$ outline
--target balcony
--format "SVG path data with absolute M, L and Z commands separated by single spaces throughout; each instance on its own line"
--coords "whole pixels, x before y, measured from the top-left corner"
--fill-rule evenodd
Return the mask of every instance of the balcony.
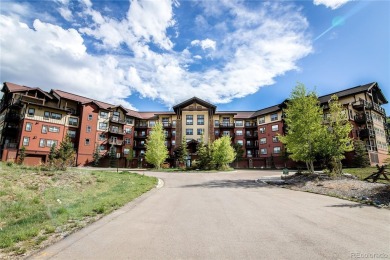
M 379 113 L 383 115 L 385 115 L 385 109 L 382 108 L 379 104 L 373 103 L 372 102 L 373 108 L 374 110 Z
M 138 134 L 134 135 L 134 138 L 138 138 L 143 139 L 147 138 L 147 135 L 145 134 Z
M 19 114 L 15 114 L 11 113 L 12 114 L 7 114 L 5 118 L 5 121 L 12 122 L 16 122 L 20 121 L 21 117 Z
M 44 99 L 38 98 L 31 96 L 25 95 L 21 95 L 20 98 L 21 101 L 32 104 L 44 105 L 45 101 Z
M 136 123 L 135 128 L 146 129 L 148 128 L 148 125 L 146 124 L 137 124 Z
M 245 138 L 248 139 L 257 139 L 258 138 L 258 134 L 245 134 Z
M 359 124 L 371 123 L 372 121 L 371 116 L 368 116 L 364 114 L 359 114 L 361 115 L 355 115 L 354 117 L 354 121 Z
M 162 122 L 163 129 L 164 128 L 172 128 L 172 124 L 169 122 Z
M 248 149 L 258 148 L 259 147 L 257 143 L 253 143 L 255 144 L 252 143 L 250 144 L 245 144 L 245 148 Z
M 372 108 L 372 103 L 369 102 L 364 100 L 360 100 L 353 103 L 353 108 L 357 110 L 370 109 Z
M 219 137 L 228 136 L 232 138 L 233 140 L 235 138 L 235 134 L 234 133 L 230 133 L 229 135 L 222 133 L 221 134 L 220 132 Z
M 235 127 L 234 123 L 221 122 L 223 123 L 219 123 L 219 128 L 234 128 Z
M 172 135 L 169 133 L 164 135 L 166 139 L 168 139 L 172 138 Z
M 8 143 L 4 145 L 4 148 L 17 148 L 17 145 L 19 144 L 15 143 Z
M 109 128 L 108 132 L 112 134 L 122 135 L 126 134 L 121 130 L 117 129 Z
M 66 106 L 64 110 L 68 113 L 67 114 L 75 116 L 79 116 L 79 114 L 76 109 L 72 108 L 68 108 Z
M 362 138 L 375 137 L 375 133 L 374 130 L 368 129 L 363 129 L 359 131 L 359 137 Z
M 122 119 L 121 119 L 117 116 L 111 116 L 109 119 L 110 122 L 120 124 L 126 124 L 126 121 Z
M 146 149 L 146 148 L 145 144 L 136 144 L 134 147 L 134 149 Z
M 245 124 L 245 128 L 256 128 L 257 126 L 257 124 L 255 123 L 250 123 L 246 122 Z
M 123 140 L 110 140 L 107 142 L 111 145 L 123 145 L 124 141 L 123 143 Z
M 366 146 L 367 151 L 377 151 L 377 146 L 367 145 Z

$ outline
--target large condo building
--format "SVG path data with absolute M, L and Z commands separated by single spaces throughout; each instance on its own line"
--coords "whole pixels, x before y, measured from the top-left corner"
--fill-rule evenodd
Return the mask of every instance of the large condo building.
M 202 137 L 206 143 L 225 135 L 232 137 L 232 142 L 241 144 L 245 152 L 243 159 L 237 162 L 236 166 L 246 168 L 293 167 L 294 163 L 287 159 L 283 145 L 277 137 L 285 133 L 286 127 L 283 118 L 283 110 L 286 102 L 255 111 L 218 111 L 216 106 L 196 97 L 187 100 L 174 106 L 172 111 L 160 112 L 144 112 L 134 111 L 121 106 L 107 103 L 59 90 L 44 91 L 39 88 L 33 88 L 5 82 L 2 89 L 3 95 L 0 105 L 0 152 L 2 161 L 16 161 L 23 146 L 25 147 L 25 164 L 35 165 L 47 162 L 50 149 L 53 144 L 57 146 L 68 135 L 72 140 L 76 153 L 75 164 L 81 167 L 93 163 L 93 155 L 97 150 L 102 157 L 101 166 L 107 166 L 109 150 L 114 149 L 119 158 L 120 167 L 139 167 L 147 162 L 143 161 L 146 139 L 152 127 L 158 122 L 163 125 L 170 157 L 168 161 L 171 166 L 175 164 L 175 149 L 185 136 L 189 153 L 188 164 L 196 157 L 196 146 Z M 389 134 L 385 111 L 381 106 L 387 101 L 377 83 L 373 82 L 319 97 L 320 102 L 324 110 L 324 120 L 327 116 L 328 102 L 332 94 L 336 94 L 343 105 L 353 126 L 351 137 L 365 141 L 371 164 L 382 164 L 388 155 Z M 346 156 L 344 163 L 351 166 L 353 151 Z M 132 151 L 134 160 L 129 162 L 125 159 Z

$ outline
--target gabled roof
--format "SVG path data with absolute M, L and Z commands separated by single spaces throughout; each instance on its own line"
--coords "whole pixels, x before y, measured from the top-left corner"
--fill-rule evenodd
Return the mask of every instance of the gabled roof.
M 336 95 L 340 98 L 346 96 L 362 93 L 366 92 L 373 88 L 375 88 L 379 97 L 383 102 L 385 104 L 389 103 L 378 86 L 377 82 L 372 82 L 364 85 L 361 85 L 351 88 L 336 92 L 322 96 L 319 97 L 319 99 L 320 103 L 324 103 L 328 102 L 331 98 L 332 95 Z
M 53 99 L 53 95 L 52 97 L 50 94 L 43 90 L 38 87 L 34 88 L 29 87 L 25 86 L 23 86 L 16 84 L 8 82 L 4 82 L 2 91 L 4 91 L 4 88 L 7 88 L 10 93 L 18 92 L 31 91 L 38 91 L 43 94 L 50 99 Z
M 252 116 L 253 117 L 255 117 L 268 114 L 274 112 L 280 111 L 281 109 L 280 105 L 275 105 L 273 106 L 259 110 L 255 112 Z
M 203 106 L 212 109 L 214 113 L 217 107 L 199 98 L 195 97 L 193 97 L 178 104 L 172 107 L 176 113 L 178 109 L 183 108 L 192 104 L 195 103 L 199 104 Z

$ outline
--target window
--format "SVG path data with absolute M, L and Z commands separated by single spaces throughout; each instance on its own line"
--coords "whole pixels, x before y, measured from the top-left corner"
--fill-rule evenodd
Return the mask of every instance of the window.
M 197 115 L 197 125 L 204 125 L 204 115 Z
M 272 131 L 278 131 L 278 125 L 272 125 Z
M 193 125 L 193 115 L 186 115 L 186 125 Z
M 176 127 L 176 120 L 173 120 L 172 122 L 172 126 L 175 127 Z
M 87 138 L 85 140 L 85 145 L 90 145 L 90 140 L 91 139 Z
M 46 125 L 42 125 L 42 131 L 41 132 L 43 133 L 47 133 L 47 126 Z
M 228 131 L 223 131 L 223 136 L 230 136 L 230 131 L 226 130 Z
M 266 144 L 266 138 L 261 138 L 260 140 L 260 144 Z
M 68 129 L 67 134 L 70 138 L 75 138 L 76 136 L 76 131 L 74 130 L 69 130 Z
M 52 112 L 51 114 L 51 118 L 53 119 L 60 120 L 62 119 L 62 115 L 57 113 Z
M 243 126 L 243 121 L 241 120 L 237 121 L 235 121 L 235 125 L 236 127 L 240 127 Z
M 55 126 L 49 126 L 48 129 L 49 132 L 57 133 L 60 132 L 60 128 Z
M 274 121 L 278 120 L 278 115 L 279 114 L 275 113 L 270 115 L 271 121 Z
M 44 118 L 47 119 L 50 117 L 50 112 L 48 111 L 44 111 Z
M 243 140 L 237 140 L 237 144 L 241 145 L 242 147 L 243 145 Z
M 40 139 L 39 146 L 40 147 L 45 147 L 46 140 L 44 139 Z
M 248 157 L 252 157 L 252 150 L 247 150 L 247 155 Z
M 104 111 L 100 111 L 100 118 L 102 118 L 107 119 L 109 114 L 108 112 Z
M 126 117 L 125 120 L 126 120 L 126 124 L 133 124 L 134 120 L 133 122 L 133 118 L 130 117 Z
M 129 138 L 125 138 L 125 144 L 131 144 L 131 139 Z
M 56 141 L 58 140 L 46 140 L 46 146 L 48 147 L 52 147 L 54 145 L 56 147 L 58 142 Z
M 106 135 L 104 134 L 99 134 L 99 138 L 97 139 L 101 140 L 105 140 L 106 139 Z
M 28 146 L 29 144 L 29 142 L 30 138 L 28 137 L 23 137 L 23 146 Z
M 29 108 L 28 111 L 28 115 L 29 117 L 33 117 L 35 114 L 35 109 L 33 108 Z
M 175 140 L 172 140 L 171 142 L 172 146 L 175 146 Z
M 68 124 L 74 126 L 78 126 L 78 118 L 70 117 L 69 116 Z
M 197 135 L 201 135 L 204 134 L 204 129 L 202 128 L 198 128 L 197 131 Z
M 222 123 L 223 122 L 225 124 L 229 124 L 230 122 L 230 117 L 223 117 Z
M 91 132 L 91 128 L 92 130 L 91 126 L 87 125 L 86 127 L 86 131 L 87 133 Z
M 99 150 L 102 151 L 106 150 L 106 145 L 102 144 L 99 146 Z
M 25 130 L 26 131 L 31 131 L 32 129 L 32 124 L 30 123 L 26 123 Z
M 263 116 L 261 117 L 259 117 L 259 122 L 258 120 L 259 124 L 265 123 L 265 117 Z
M 126 128 L 124 129 L 126 134 L 131 134 L 132 130 L 131 128 Z
M 154 121 L 149 121 L 149 125 L 150 127 L 154 127 L 155 125 L 155 121 L 153 120 Z
M 89 113 L 88 118 L 88 119 L 86 120 L 91 121 L 93 117 L 91 113 L 90 115 Z
M 259 129 L 260 133 L 265 133 L 266 132 L 266 128 L 264 127 L 260 127 Z
M 99 129 L 103 130 L 107 130 L 108 127 L 108 123 L 100 122 L 99 123 Z
M 241 130 L 236 130 L 236 135 L 238 136 L 242 136 L 243 135 L 243 131 Z
M 219 130 L 215 130 L 215 136 L 219 136 Z
M 172 130 L 172 136 L 175 137 L 176 135 L 176 131 L 174 130 Z
M 186 135 L 193 135 L 193 129 L 186 129 Z
M 279 142 L 278 136 L 273 136 L 273 142 Z
M 217 126 L 218 128 L 219 124 L 219 120 L 214 120 L 214 126 Z
M 267 149 L 265 148 L 261 148 L 260 150 L 260 154 L 264 154 L 262 155 L 267 154 Z
M 273 151 L 275 154 L 279 154 L 281 150 L 280 147 L 275 147 L 274 146 Z
M 110 131 L 110 132 L 115 133 L 119 133 L 119 127 L 117 126 L 111 126 Z

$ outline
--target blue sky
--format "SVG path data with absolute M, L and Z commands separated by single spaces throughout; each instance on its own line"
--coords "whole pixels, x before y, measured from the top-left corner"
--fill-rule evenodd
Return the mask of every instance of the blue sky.
M 292 1 L 176 1 L 165 0 L 131 1 L 123 0 L 109 1 L 101 0 L 9 1 L 0 0 L 0 47 L 0 80 L 45 89 L 59 89 L 143 111 L 156 111 L 167 110 L 173 105 L 193 96 L 197 96 L 217 105 L 219 110 L 256 110 L 277 104 L 287 98 L 297 82 L 302 82 L 310 89 L 315 88 L 318 94 L 322 95 L 374 81 L 378 82 L 386 97 L 390 100 L 390 1 L 358 1 L 336 0 Z M 390 114 L 390 105 L 385 105 L 386 111 Z

